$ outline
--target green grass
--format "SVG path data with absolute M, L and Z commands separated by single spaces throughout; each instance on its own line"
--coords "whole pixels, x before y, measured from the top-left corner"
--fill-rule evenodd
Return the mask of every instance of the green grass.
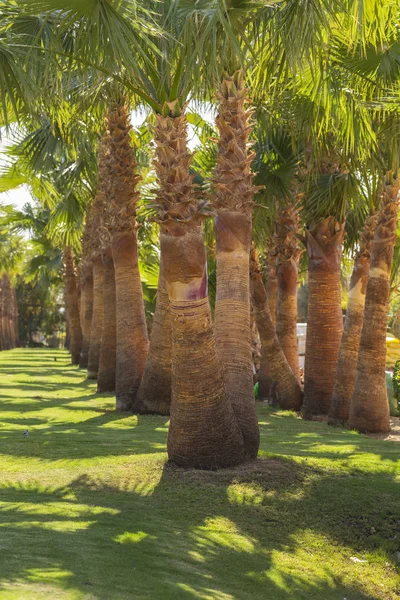
M 400 551 L 400 468 L 398 443 L 375 440 L 350 432 L 300 420 L 294 414 L 258 407 L 262 440 L 260 460 L 237 469 L 206 473 L 180 470 L 166 464 L 167 418 L 126 416 L 113 412 L 114 397 L 95 395 L 95 384 L 84 381 L 84 374 L 70 365 L 65 351 L 19 349 L 0 354 L 0 600 L 79 599 L 103 600 L 196 598 L 222 600 L 287 599 L 350 600 L 400 597 L 400 584 L 396 568 L 396 552 Z M 23 430 L 29 429 L 29 438 L 23 438 Z

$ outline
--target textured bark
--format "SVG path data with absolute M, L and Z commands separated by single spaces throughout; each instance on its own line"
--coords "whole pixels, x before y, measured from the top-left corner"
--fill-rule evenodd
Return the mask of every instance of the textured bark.
M 115 278 L 114 265 L 111 250 L 109 247 L 102 257 L 103 265 L 103 323 L 101 347 L 97 383 L 97 390 L 99 393 L 104 392 L 111 392 L 115 390 L 116 367 L 116 301 Z
M 138 266 L 137 241 L 136 232 L 114 234 L 112 240 L 112 250 L 115 273 L 116 299 L 116 327 L 117 337 L 116 360 L 116 395 L 117 409 L 121 411 L 127 411 L 132 409 L 144 371 L 148 350 L 148 338 L 140 277 Z
M 72 364 L 79 364 L 81 349 L 82 351 L 82 333 L 80 319 L 77 288 L 76 273 L 73 253 L 70 246 L 64 247 L 64 267 L 65 289 L 65 300 L 69 329 L 70 339 L 69 352 L 70 350 Z
M 12 290 L 13 308 L 14 323 L 13 321 L 14 331 L 15 347 L 18 347 L 20 345 L 19 332 L 19 322 L 18 315 L 19 317 L 17 298 L 15 289 L 13 286 Z
M 308 257 L 308 285 L 309 289 L 307 330 L 305 360 L 305 375 L 303 413 L 305 418 L 310 418 L 314 415 L 326 415 L 329 411 L 333 390 L 343 328 L 343 320 L 341 306 L 340 265 L 344 232 L 344 223 L 338 223 L 333 217 L 328 217 L 313 228 L 306 231 L 306 241 Z
M 156 307 L 151 331 L 149 351 L 142 380 L 134 407 L 134 412 L 145 413 L 153 413 L 166 415 L 170 414 L 171 394 L 171 322 L 170 305 L 163 272 L 163 266 L 161 262 L 157 294 Z
M 270 245 L 267 255 L 266 284 L 265 286 L 271 319 L 274 327 L 276 327 L 277 305 L 277 290 L 278 284 L 277 280 L 276 263 L 276 252 L 275 239 L 272 239 Z
M 363 319 L 367 284 L 370 265 L 370 255 L 373 237 L 377 222 L 377 216 L 371 216 L 367 219 L 360 237 L 360 245 L 358 253 L 355 257 L 353 270 L 349 288 L 348 303 L 345 322 L 336 373 L 336 377 L 328 419 L 329 424 L 342 424 L 348 421 L 351 401 L 353 394 L 356 377 L 358 356 Z
M 265 291 L 266 291 L 270 317 L 273 325 L 274 331 L 276 330 L 277 294 L 276 256 L 275 240 L 273 239 L 270 244 L 267 255 L 266 268 L 266 278 Z M 259 382 L 259 399 L 272 401 L 273 395 L 273 390 L 271 389 L 272 381 L 271 375 L 268 368 L 269 360 L 264 351 L 263 350 L 261 357 L 258 380 Z
M 172 341 L 171 385 L 172 389 L 168 450 L 169 459 L 183 466 L 213 469 L 237 464 L 245 459 L 243 438 L 229 399 L 225 394 L 221 368 L 218 359 L 207 293 L 206 257 L 201 222 L 209 213 L 207 202 L 200 199 L 193 184 L 193 177 L 189 172 L 191 156 L 187 149 L 187 122 L 176 101 L 165 106 L 168 116 L 157 115 L 155 132 L 156 150 L 155 166 L 159 185 L 156 198 L 157 216 L 161 226 L 161 252 L 168 295 L 171 303 Z
M 398 204 L 399 184 L 397 180 L 393 182 L 387 181 L 384 187 L 382 205 L 371 251 L 371 262 L 366 294 L 364 317 L 360 343 L 356 379 L 350 409 L 349 424 L 352 429 L 356 429 L 361 432 L 385 432 L 390 430 L 389 407 L 387 396 L 385 374 L 386 352 L 386 334 L 390 287 L 390 276 L 396 232 Z
M 85 262 L 82 267 L 81 272 L 81 318 L 82 340 L 82 346 L 79 364 L 80 368 L 87 369 L 88 363 L 93 311 L 93 268 L 91 262 Z
M 250 322 L 249 256 L 251 239 L 253 195 L 257 188 L 252 185 L 251 163 L 254 155 L 249 153 L 250 113 L 244 107 L 247 95 L 244 85 L 242 73 L 238 72 L 233 77 L 225 79 L 220 87 L 218 95 L 219 111 L 216 121 L 220 136 L 218 143 L 219 148 L 214 179 L 216 217 L 215 222 L 217 255 L 217 282 L 215 316 L 215 331 L 218 355 L 223 368 L 225 391 L 232 405 L 243 436 L 246 457 L 253 459 L 257 456 L 259 445 L 259 429 L 255 407 Z
M 2 277 L 2 303 L 3 307 L 2 316 L 4 350 L 8 350 L 13 348 L 13 344 L 11 326 L 10 316 L 11 312 L 11 296 L 10 292 L 11 290 L 10 281 L 8 276 L 5 272 Z
M 165 275 L 171 303 L 172 335 L 172 395 L 168 441 L 168 454 L 170 459 L 182 466 L 209 469 L 232 466 L 245 460 L 243 438 L 230 401 L 225 392 L 221 367 L 218 359 L 207 293 L 206 259 L 201 228 L 197 227 L 177 237 L 165 233 L 161 238 L 162 250 L 165 261 Z
M 269 306 L 266 292 L 255 256 L 253 255 L 251 270 L 251 290 L 253 303 L 257 325 L 261 340 L 263 351 L 263 355 L 268 366 L 268 372 L 270 380 L 269 392 L 272 403 L 284 409 L 299 410 L 302 404 L 303 394 L 300 385 L 289 364 L 283 352 L 276 334 L 269 310 Z
M 299 222 L 299 213 L 293 205 L 280 210 L 278 217 L 275 236 L 276 244 L 277 301 L 276 330 L 278 339 L 288 362 L 296 378 L 300 381 L 299 360 L 297 342 L 297 294 L 299 261 L 302 252 L 298 244 Z
M 99 365 L 103 323 L 103 266 L 101 257 L 99 254 L 93 261 L 93 308 L 90 341 L 87 374 L 88 379 L 97 379 Z
M 0 351 L 5 349 L 5 344 L 3 326 L 3 295 L 2 282 L 0 278 Z
M 144 371 L 149 346 L 142 290 L 138 264 L 136 208 L 139 195 L 137 185 L 139 180 L 130 135 L 129 108 L 122 99 L 110 105 L 108 116 L 110 182 L 108 192 L 110 196 L 111 208 L 109 228 L 112 234 L 111 245 L 114 263 L 116 294 L 116 331 L 117 337 L 116 360 L 116 401 L 118 410 L 127 411 L 132 409 Z

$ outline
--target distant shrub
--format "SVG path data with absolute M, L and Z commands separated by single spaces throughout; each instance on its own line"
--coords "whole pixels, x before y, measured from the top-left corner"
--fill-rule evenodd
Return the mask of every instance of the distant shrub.
M 394 417 L 400 414 L 400 360 L 397 360 L 395 364 L 394 369 L 392 381 L 393 388 L 394 402 L 394 416 L 391 409 L 391 413 Z M 392 405 L 391 408 L 392 409 Z

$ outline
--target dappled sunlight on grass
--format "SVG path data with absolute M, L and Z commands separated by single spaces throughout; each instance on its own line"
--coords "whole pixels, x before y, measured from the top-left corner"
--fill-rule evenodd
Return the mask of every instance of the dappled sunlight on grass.
M 398 446 L 318 423 L 302 421 L 293 413 L 258 406 L 261 435 L 260 458 L 236 468 L 212 472 L 179 469 L 167 463 L 166 446 L 169 418 L 116 413 L 113 395 L 95 395 L 95 383 L 86 381 L 85 374 L 69 364 L 65 351 L 19 350 L 0 354 L 0 473 L 0 599 L 9 600 L 53 598 L 72 600 L 129 600 L 133 598 L 227 600 L 322 600 L 396 600 L 400 594 L 400 584 L 396 574 L 396 553 L 399 549 L 400 511 L 396 493 L 400 469 Z M 28 439 L 21 433 L 28 428 Z

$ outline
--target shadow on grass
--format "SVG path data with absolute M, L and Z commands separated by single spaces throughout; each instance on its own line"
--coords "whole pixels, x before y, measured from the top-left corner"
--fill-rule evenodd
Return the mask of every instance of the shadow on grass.
M 83 475 L 64 488 L 44 489 L 37 486 L 6 486 L 0 489 L 0 517 L 2 548 L 0 559 L 0 585 L 6 586 L 18 582 L 25 585 L 46 584 L 54 588 L 83 593 L 97 600 L 133 598 L 203 598 L 274 599 L 374 600 L 378 598 L 395 598 L 395 595 L 379 595 L 383 591 L 366 592 L 363 582 L 364 565 L 335 563 L 344 546 L 353 553 L 381 550 L 390 554 L 393 548 L 386 540 L 394 523 L 393 519 L 397 509 L 393 491 L 393 480 L 378 475 L 371 478 L 362 490 L 356 480 L 334 476 L 288 459 L 276 458 L 260 460 L 237 469 L 210 473 L 182 470 L 166 465 L 146 477 L 135 472 L 116 475 L 116 481 L 105 482 Z M 313 554 L 319 550 L 320 536 L 328 537 L 334 553 L 325 552 L 325 564 L 316 563 Z M 387 500 L 385 518 L 392 511 L 392 521 L 383 525 L 381 502 L 383 493 Z M 362 530 L 355 522 L 362 512 L 365 522 Z

